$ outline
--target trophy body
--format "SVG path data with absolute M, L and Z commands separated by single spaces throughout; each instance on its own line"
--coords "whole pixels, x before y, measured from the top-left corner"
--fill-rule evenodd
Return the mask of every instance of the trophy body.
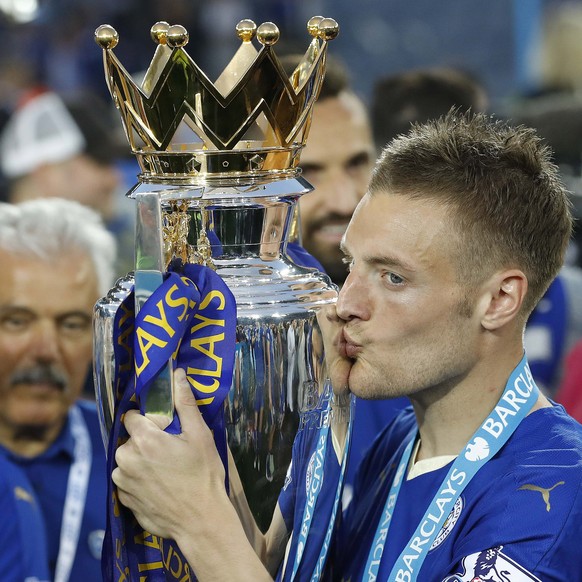
M 170 193 L 181 198 L 162 199 L 168 192 L 159 195 L 162 221 L 187 224 L 176 241 L 170 241 L 170 234 L 162 241 L 176 259 L 187 240 L 217 241 L 205 249 L 190 244 L 194 258 L 210 249 L 212 265 L 234 294 L 237 305 L 237 339 L 234 371 L 231 389 L 225 403 L 225 417 L 229 443 L 250 507 L 260 529 L 267 528 L 290 461 L 292 444 L 301 413 L 316 406 L 322 381 L 323 352 L 316 319 L 317 307 L 336 301 L 337 291 L 326 275 L 315 270 L 297 265 L 286 253 L 288 233 L 292 224 L 297 194 L 280 199 L 273 197 L 210 199 L 191 197 L 198 190 L 182 189 Z M 114 288 L 95 307 L 95 350 L 97 399 L 105 440 L 112 422 L 114 401 L 112 329 L 117 309 L 133 287 L 134 278 L 131 274 L 119 280 Z M 301 181 L 295 181 L 294 187 L 301 187 Z
M 312 188 L 298 173 L 299 154 L 307 135 L 311 111 L 323 77 L 326 43 L 337 35 L 337 23 L 317 16 L 307 26 L 314 37 L 303 62 L 288 79 L 270 49 L 279 36 L 275 26 L 268 22 L 257 29 L 251 21 L 242 21 L 236 29 L 243 45 L 216 83 L 211 84 L 182 49 L 188 38 L 183 28 L 158 22 L 151 30 L 158 47 L 141 88 L 136 86 L 111 52 L 118 40 L 112 27 L 100 27 L 95 36 L 103 49 L 107 82 L 123 120 L 128 138 L 142 168 L 138 184 L 127 194 L 137 200 L 136 272 L 119 280 L 114 288 L 95 306 L 95 388 L 104 439 L 107 443 L 117 397 L 113 327 L 120 305 L 135 285 L 136 309 L 141 298 L 147 298 L 172 262 L 204 264 L 220 275 L 234 295 L 237 307 L 237 333 L 234 372 L 224 411 L 229 445 L 253 515 L 263 532 L 267 528 L 290 462 L 292 445 L 301 412 L 316 407 L 323 382 L 323 347 L 316 319 L 317 308 L 336 300 L 337 290 L 326 275 L 289 257 L 289 240 L 297 226 L 296 200 Z M 171 417 L 173 411 L 170 379 L 153 390 L 146 410 Z M 250 44 L 255 34 L 263 46 L 259 52 Z

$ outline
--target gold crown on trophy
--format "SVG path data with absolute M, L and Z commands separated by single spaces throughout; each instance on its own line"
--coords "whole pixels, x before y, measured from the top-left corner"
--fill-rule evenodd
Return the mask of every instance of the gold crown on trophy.
M 299 64 L 289 77 L 272 49 L 281 34 L 275 24 L 266 22 L 257 27 L 252 20 L 241 20 L 235 28 L 242 43 L 232 59 L 213 84 L 184 49 L 190 37 L 183 26 L 159 22 L 152 27 L 151 36 L 158 46 L 140 87 L 131 77 L 112 52 L 119 40 L 118 33 L 110 25 L 101 25 L 95 32 L 96 43 L 104 49 L 104 65 L 108 86 L 116 106 L 119 110 L 130 145 L 140 164 L 142 182 L 197 183 L 218 180 L 277 180 L 296 175 L 301 150 L 307 138 L 313 108 L 324 77 L 327 43 L 338 35 L 339 27 L 334 19 L 315 16 L 306 25 L 313 39 Z M 252 42 L 255 37 L 261 45 L 258 50 Z

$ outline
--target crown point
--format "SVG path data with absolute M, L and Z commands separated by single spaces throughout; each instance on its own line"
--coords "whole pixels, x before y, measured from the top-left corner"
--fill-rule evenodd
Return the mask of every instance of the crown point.
M 154 24 L 150 30 L 150 34 L 153 40 L 158 44 L 166 44 L 168 30 L 170 27 L 169 23 L 163 21 L 159 21 Z
M 105 24 L 98 27 L 95 31 L 95 40 L 98 45 L 102 48 L 106 50 L 112 49 L 116 47 L 119 40 L 119 36 L 116 30 L 110 25 Z
M 280 33 L 278 27 L 274 23 L 270 22 L 265 22 L 260 25 L 257 30 L 257 37 L 260 43 L 266 46 L 270 46 L 275 44 L 279 39 Z
M 329 41 L 335 39 L 339 33 L 339 24 L 334 19 L 330 18 L 325 18 L 320 21 L 319 26 L 319 36 L 324 40 Z
M 257 30 L 257 26 L 254 21 L 248 19 L 244 19 L 239 22 L 236 26 L 236 31 L 238 38 L 244 42 L 248 42 L 252 40 L 255 35 Z
M 189 38 L 189 35 L 187 31 L 183 26 L 179 25 L 170 26 L 167 32 L 167 45 L 171 48 L 177 48 L 185 46 L 188 42 Z
M 319 35 L 319 25 L 322 20 L 324 20 L 324 16 L 312 16 L 307 23 L 307 27 L 308 31 L 311 36 L 316 37 Z

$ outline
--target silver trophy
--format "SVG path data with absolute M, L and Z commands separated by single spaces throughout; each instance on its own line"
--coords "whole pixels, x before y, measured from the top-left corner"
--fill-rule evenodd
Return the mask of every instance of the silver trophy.
M 103 49 L 106 80 L 121 117 L 132 150 L 140 164 L 139 182 L 127 195 L 136 200 L 137 215 L 135 272 L 121 279 L 95 307 L 95 382 L 103 435 L 106 444 L 114 415 L 115 389 L 112 382 L 115 357 L 112 343 L 113 323 L 118 307 L 135 283 L 136 310 L 158 286 L 169 263 L 175 259 L 209 266 L 222 277 L 236 297 L 238 317 L 235 368 L 225 411 L 229 444 L 250 506 L 259 527 L 266 530 L 290 461 L 292 444 L 301 413 L 316 406 L 323 384 L 323 348 L 316 318 L 317 308 L 335 301 L 338 292 L 326 275 L 289 258 L 288 243 L 298 238 L 297 198 L 313 189 L 300 175 L 299 156 L 307 137 L 312 110 L 323 79 L 328 41 L 336 37 L 339 27 L 333 19 L 313 17 L 308 24 L 311 41 L 303 59 L 291 76 L 286 75 L 272 48 L 280 34 L 275 24 L 243 20 L 235 28 L 242 45 L 215 83 L 210 81 L 184 50 L 189 35 L 183 27 L 157 23 L 150 32 L 158 47 L 141 85 L 136 84 L 113 53 L 119 35 L 107 24 L 96 29 L 96 41 Z M 146 404 L 146 411 L 172 419 L 173 409 L 170 368 L 159 376 Z

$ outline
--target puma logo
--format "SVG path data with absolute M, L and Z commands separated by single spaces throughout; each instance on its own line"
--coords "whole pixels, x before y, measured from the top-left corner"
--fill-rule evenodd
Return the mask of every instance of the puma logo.
M 551 508 L 550 503 L 550 492 L 557 487 L 564 484 L 564 481 L 560 481 L 556 483 L 556 484 L 549 488 L 544 488 L 536 485 L 530 484 L 526 484 L 518 488 L 518 490 L 528 490 L 535 491 L 539 492 L 542 496 L 542 498 L 546 505 L 546 511 L 549 512 Z

